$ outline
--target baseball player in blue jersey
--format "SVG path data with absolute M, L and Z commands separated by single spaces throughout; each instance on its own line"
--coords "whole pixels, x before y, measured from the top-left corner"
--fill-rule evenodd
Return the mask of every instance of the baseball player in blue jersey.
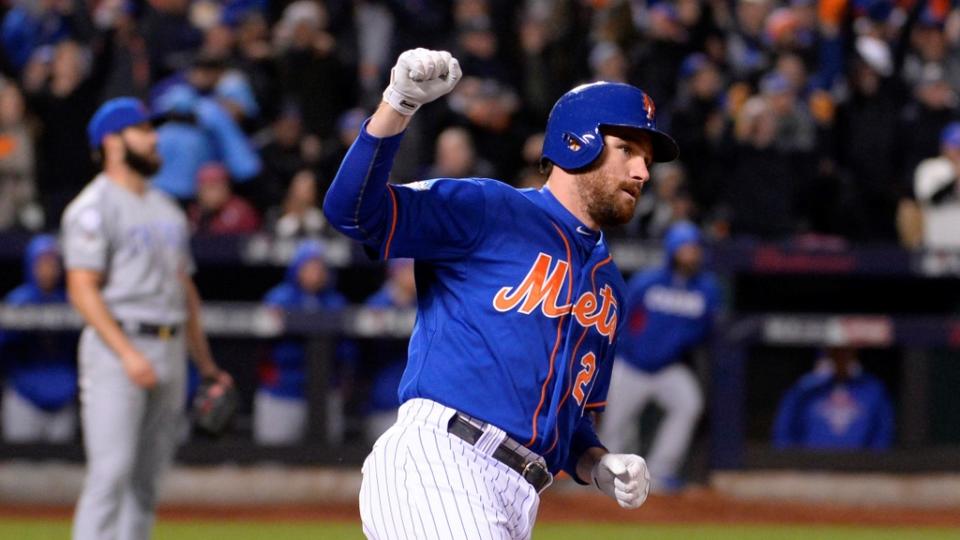
M 545 188 L 520 191 L 491 179 L 436 179 L 405 185 L 387 185 L 387 179 L 405 127 L 419 107 L 450 92 L 462 75 L 458 63 L 449 53 L 416 49 L 400 55 L 381 103 L 348 152 L 323 204 L 330 223 L 380 258 L 406 257 L 415 259 L 418 314 L 399 391 L 401 404 L 397 423 L 378 439 L 364 464 L 360 506 L 364 531 L 369 538 L 530 538 L 540 495 L 561 469 L 583 484 L 592 483 L 625 508 L 636 508 L 646 500 L 650 477 L 640 456 L 608 453 L 596 436 L 590 412 L 603 409 L 624 302 L 622 277 L 611 259 L 601 228 L 624 223 L 631 217 L 652 162 L 674 159 L 679 151 L 671 138 L 656 129 L 653 101 L 639 89 L 625 84 L 597 83 L 575 88 L 557 100 L 548 121 L 542 159 L 552 165 Z
M 720 306 L 720 292 L 715 276 L 702 268 L 701 234 L 694 224 L 683 221 L 670 226 L 664 239 L 665 265 L 635 274 L 628 285 L 625 325 L 614 367 L 608 407 L 603 419 L 601 435 L 611 451 L 623 452 L 632 447 L 640 415 L 650 401 L 655 401 L 665 412 L 647 458 L 655 490 L 672 491 L 681 487 L 678 473 L 703 406 L 703 396 L 694 373 L 683 362 L 685 357 L 708 338 Z

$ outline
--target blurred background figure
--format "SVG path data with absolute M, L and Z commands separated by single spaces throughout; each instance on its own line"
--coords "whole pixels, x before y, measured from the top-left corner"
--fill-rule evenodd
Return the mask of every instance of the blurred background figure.
M 364 432 L 365 440 L 372 443 L 395 422 L 399 405 L 398 390 L 403 372 L 406 366 L 408 339 L 381 338 L 374 341 L 364 354 L 362 371 L 369 385 L 368 396 L 364 412 Z M 407 310 L 415 310 L 417 297 L 414 270 L 414 263 L 412 259 L 392 259 L 388 262 L 387 279 L 381 288 L 366 300 L 365 305 L 372 308 Z
M 228 171 L 221 163 L 212 162 L 202 166 L 197 173 L 198 192 L 196 202 L 191 204 L 188 210 L 188 216 L 193 234 L 204 235 L 250 234 L 258 231 L 260 226 L 260 218 L 255 209 L 243 198 L 232 193 Z
M 720 291 L 713 274 L 702 269 L 703 255 L 699 230 L 691 222 L 680 222 L 669 228 L 664 241 L 665 265 L 636 275 L 628 283 L 625 330 L 621 336 L 617 360 L 613 369 L 607 407 L 600 426 L 600 438 L 612 452 L 634 452 L 639 450 L 638 429 L 641 414 L 651 401 L 665 412 L 646 458 L 655 490 L 670 492 L 683 487 L 679 475 L 693 432 L 703 408 L 703 395 L 695 374 L 685 363 L 695 348 L 706 342 L 720 306 Z
M 77 392 L 77 372 L 75 358 L 76 336 L 56 333 L 0 331 L 0 356 L 6 382 L 3 395 L 2 426 L 3 437 L 6 442 L 22 443 L 39 442 L 63 443 L 74 440 L 77 422 L 76 400 Z M 56 239 L 48 234 L 33 237 L 28 247 L 24 263 L 24 283 L 9 293 L 3 302 L 15 306 L 43 304 L 62 304 L 66 302 L 60 254 Z
M 926 159 L 917 166 L 914 178 L 914 192 L 921 208 L 923 227 L 923 246 L 929 248 L 960 248 L 960 122 L 952 122 L 941 132 L 940 143 L 941 151 L 938 157 Z
M 24 98 L 20 90 L 14 82 L 0 77 L 0 231 L 13 228 L 36 230 L 43 226 L 43 213 L 36 201 L 36 173 L 34 137 L 35 131 L 26 118 Z
M 779 448 L 801 448 L 827 450 L 887 449 L 892 445 L 895 429 L 892 403 L 882 382 L 872 375 L 864 372 L 854 349 L 847 347 L 832 347 L 825 351 L 811 372 L 803 377 L 787 391 L 779 406 L 773 430 L 773 444 Z
M 475 177 L 482 178 L 491 177 L 494 171 L 492 165 L 487 161 L 477 156 L 471 135 L 467 130 L 461 127 L 451 127 L 442 131 L 437 138 L 434 163 L 425 171 L 424 178 L 452 178 Z
M 287 445 L 299 443 L 304 437 L 309 416 L 306 392 L 307 357 L 304 340 L 296 338 L 285 338 L 274 344 L 258 368 L 259 386 L 254 399 L 253 433 L 256 443 L 267 445 Z M 286 272 L 284 281 L 269 291 L 264 298 L 264 305 L 276 309 L 302 312 L 333 311 L 347 307 L 347 299 L 336 291 L 331 273 L 324 260 L 324 246 L 318 241 L 304 241 L 298 248 Z M 344 379 L 349 379 L 356 356 L 351 344 L 342 341 L 337 351 L 337 361 L 342 364 Z M 346 384 L 342 388 L 333 387 L 327 403 L 332 416 L 342 416 L 343 398 L 340 392 Z M 336 418 L 331 430 L 342 431 L 342 418 Z
M 326 220 L 317 206 L 317 182 L 315 173 L 311 170 L 303 169 L 296 173 L 291 181 L 282 205 L 271 210 L 271 215 L 268 220 L 271 224 L 270 229 L 279 238 L 309 238 L 319 236 L 326 227 Z

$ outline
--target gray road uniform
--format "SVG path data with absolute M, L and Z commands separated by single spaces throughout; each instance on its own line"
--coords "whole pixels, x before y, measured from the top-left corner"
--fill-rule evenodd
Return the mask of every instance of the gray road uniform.
M 176 446 L 178 425 L 184 412 L 186 381 L 186 348 L 184 324 L 187 317 L 186 293 L 179 277 L 180 272 L 193 273 L 194 267 L 189 251 L 188 227 L 183 212 L 165 195 L 151 187 L 142 196 L 120 186 L 101 173 L 77 196 L 64 213 L 62 227 L 65 268 L 102 271 L 104 278 L 101 292 L 107 307 L 136 348 L 150 360 L 158 378 L 157 386 L 148 391 L 130 381 L 119 358 L 90 325 L 84 329 L 79 346 L 81 417 L 88 468 L 83 490 L 77 506 L 73 536 L 75 540 L 137 540 L 149 538 L 153 522 L 156 490 L 159 475 L 172 459 Z

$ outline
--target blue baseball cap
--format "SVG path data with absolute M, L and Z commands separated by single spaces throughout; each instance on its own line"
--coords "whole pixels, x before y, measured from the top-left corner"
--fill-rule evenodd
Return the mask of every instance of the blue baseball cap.
M 90 144 L 93 148 L 98 148 L 106 135 L 120 133 L 123 129 L 146 122 L 152 122 L 152 118 L 148 109 L 139 99 L 128 97 L 118 97 L 107 101 L 95 112 L 87 127 L 87 133 Z

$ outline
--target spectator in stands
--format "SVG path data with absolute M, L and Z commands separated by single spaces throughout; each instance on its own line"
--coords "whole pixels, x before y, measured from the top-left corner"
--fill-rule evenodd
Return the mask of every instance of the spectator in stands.
M 647 458 L 654 490 L 671 491 L 683 485 L 679 475 L 693 432 L 703 407 L 703 396 L 695 375 L 684 363 L 695 349 L 706 341 L 720 307 L 720 291 L 714 275 L 704 270 L 700 232 L 691 222 L 679 222 L 670 228 L 664 240 L 666 262 L 663 266 L 635 275 L 628 285 L 624 329 L 613 370 L 607 405 L 600 428 L 600 435 L 612 452 L 632 452 L 640 449 L 632 441 L 640 415 L 651 400 L 666 412 Z
M 467 130 L 461 127 L 451 127 L 442 131 L 437 139 L 434 163 L 427 170 L 423 177 L 432 178 L 493 177 L 493 167 L 487 160 L 477 157 L 472 138 Z
M 645 188 L 644 196 L 638 201 L 634 218 L 623 227 L 625 233 L 631 238 L 662 238 L 673 224 L 680 221 L 689 221 L 693 218 L 694 208 L 687 187 L 687 172 L 680 162 L 670 162 L 656 165 L 652 170 L 651 179 L 652 186 Z
M 941 151 L 939 156 L 922 161 L 917 168 L 914 177 L 914 193 L 921 206 L 923 221 L 923 245 L 928 248 L 960 248 L 960 122 L 951 122 L 941 133 L 940 141 Z
M 77 422 L 76 418 L 77 374 L 75 359 L 75 336 L 54 333 L 26 332 L 2 330 L 0 334 L 0 365 L 6 377 L 3 399 L 2 429 L 4 441 L 18 443 L 41 442 L 67 442 L 73 440 Z M 63 274 L 56 239 L 48 234 L 33 237 L 27 249 L 24 267 L 26 282 L 6 295 L 3 302 L 16 306 L 43 304 L 65 304 L 66 298 L 62 281 Z
M 196 183 L 197 173 L 202 165 L 211 161 L 220 161 L 225 165 L 231 177 L 240 185 L 253 181 L 261 170 L 261 161 L 248 139 L 226 110 L 214 99 L 199 96 L 191 86 L 184 84 L 174 84 L 158 96 L 153 105 L 154 112 L 163 116 L 166 122 L 158 128 L 158 151 L 163 161 L 162 167 L 153 178 L 153 185 L 186 204 L 196 196 Z
M 817 362 L 813 371 L 803 377 L 787 391 L 779 406 L 774 426 L 773 443 L 778 448 L 803 448 L 825 450 L 889 449 L 894 438 L 894 415 L 891 402 L 883 383 L 875 377 L 863 371 L 854 349 L 847 347 L 832 347 Z
M 357 94 L 357 79 L 355 71 L 338 56 L 337 44 L 333 36 L 327 32 L 328 14 L 323 4 L 304 0 L 297 0 L 286 7 L 275 31 L 275 44 L 278 55 L 277 62 L 280 85 L 286 97 L 293 99 L 302 112 L 306 131 L 324 138 L 332 136 L 336 120 L 342 112 L 355 105 Z
M 254 438 L 257 443 L 268 445 L 286 445 L 301 442 L 307 429 L 308 413 L 306 387 L 307 358 L 305 345 L 302 339 L 286 338 L 273 345 L 268 356 L 259 366 L 259 386 L 254 399 Z M 324 247 L 319 241 L 307 241 L 300 244 L 288 268 L 283 282 L 269 291 L 263 300 L 267 306 L 278 310 L 300 312 L 334 311 L 345 307 L 348 301 L 333 287 L 333 279 L 324 259 Z M 356 354 L 351 343 L 342 341 L 337 349 L 337 359 L 343 374 L 349 374 L 351 365 L 356 361 Z M 332 410 L 342 409 L 342 396 L 335 389 L 327 401 Z
M 272 224 L 270 228 L 278 238 L 307 238 L 319 236 L 326 228 L 326 220 L 317 206 L 317 182 L 315 173 L 309 169 L 303 169 L 295 174 L 290 184 L 282 207 L 273 209 L 273 218 L 268 220 Z
M 24 68 L 38 47 L 53 45 L 70 36 L 71 15 L 74 7 L 72 0 L 41 0 L 36 2 L 18 2 L 7 11 L 0 27 L 0 44 L 7 61 L 18 71 Z
M 244 199 L 231 192 L 229 173 L 221 163 L 212 162 L 202 166 L 197 174 L 198 193 L 196 202 L 191 204 L 188 214 L 193 234 L 209 235 L 249 234 L 257 231 L 260 226 L 260 218 L 254 208 Z
M 794 206 L 798 180 L 792 154 L 776 147 L 776 137 L 779 130 L 779 119 L 769 102 L 763 96 L 754 96 L 747 101 L 741 109 L 735 128 L 736 144 L 733 153 L 733 170 L 728 175 L 727 184 L 721 194 L 730 210 L 731 227 L 734 234 L 745 235 L 768 239 L 784 238 L 795 231 L 796 225 Z
M 940 135 L 949 122 L 960 119 L 960 112 L 957 91 L 950 85 L 943 67 L 939 64 L 932 63 L 924 66 L 915 90 L 914 99 L 904 107 L 901 118 L 900 133 L 908 133 L 912 135 L 897 141 L 900 146 L 899 153 L 903 157 L 901 183 L 897 185 L 900 196 L 909 193 L 909 187 L 912 182 L 913 172 L 922 160 L 938 155 L 940 146 Z
M 37 185 L 44 211 L 47 226 L 58 224 L 63 210 L 69 202 L 95 174 L 94 168 L 86 138 L 86 124 L 100 102 L 100 94 L 106 82 L 113 56 L 114 42 L 105 31 L 87 48 L 72 40 L 62 41 L 53 48 L 41 48 L 36 51 L 25 69 L 23 82 L 29 110 L 38 117 L 44 127 L 37 142 Z
M 304 138 L 303 122 L 299 107 L 292 103 L 287 103 L 280 111 L 260 140 L 260 151 L 264 164 L 267 193 L 264 201 L 255 201 L 262 209 L 281 204 L 295 173 L 309 167 L 302 151 L 302 142 Z
M 29 230 L 37 230 L 44 224 L 42 211 L 35 201 L 36 193 L 35 149 L 33 139 L 33 132 L 25 117 L 24 98 L 16 84 L 0 77 L 0 230 L 17 227 Z
M 362 374 L 366 377 L 370 377 L 369 396 L 365 409 L 365 439 L 372 443 L 396 421 L 396 416 L 399 405 L 398 390 L 401 378 L 406 365 L 408 339 L 379 338 L 375 340 L 363 360 Z M 380 289 L 366 300 L 365 305 L 372 308 L 403 310 L 416 310 L 416 289 L 413 259 L 393 259 L 388 262 L 388 278 Z

